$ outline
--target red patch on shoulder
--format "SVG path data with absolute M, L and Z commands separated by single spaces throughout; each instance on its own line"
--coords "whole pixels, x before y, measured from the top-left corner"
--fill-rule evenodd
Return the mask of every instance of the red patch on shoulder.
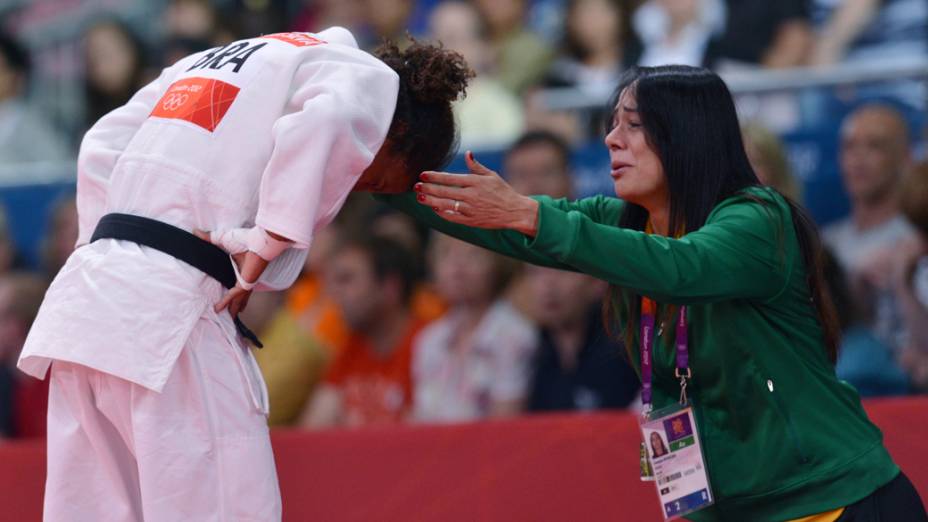
M 262 36 L 262 38 L 275 39 L 300 47 L 313 46 L 328 43 L 308 33 L 302 32 L 289 32 L 287 33 L 278 33 Z
M 238 87 L 219 80 L 195 77 L 179 80 L 171 85 L 163 97 L 159 100 L 150 116 L 171 119 L 179 119 L 193 123 L 211 132 L 217 127 L 240 91 Z

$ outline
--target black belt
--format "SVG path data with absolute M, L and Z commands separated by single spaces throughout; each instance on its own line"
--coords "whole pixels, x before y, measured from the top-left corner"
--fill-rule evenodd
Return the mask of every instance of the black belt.
M 130 241 L 163 252 L 196 268 L 218 281 L 228 290 L 236 286 L 236 277 L 228 254 L 215 245 L 177 227 L 155 220 L 143 217 L 125 214 L 111 213 L 101 218 L 91 238 L 91 242 L 101 239 L 113 239 Z M 236 316 L 233 320 L 239 333 L 260 349 L 263 345 L 255 334 Z

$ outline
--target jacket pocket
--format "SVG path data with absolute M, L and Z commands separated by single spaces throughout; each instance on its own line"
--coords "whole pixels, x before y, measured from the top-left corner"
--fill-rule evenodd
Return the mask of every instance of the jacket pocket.
M 802 441 L 785 405 L 784 405 L 779 393 L 775 390 L 775 382 L 768 378 L 765 383 L 766 391 L 771 403 L 781 418 L 784 424 L 787 437 L 790 441 L 798 457 L 799 462 L 805 464 L 810 461 L 808 455 L 805 451 Z

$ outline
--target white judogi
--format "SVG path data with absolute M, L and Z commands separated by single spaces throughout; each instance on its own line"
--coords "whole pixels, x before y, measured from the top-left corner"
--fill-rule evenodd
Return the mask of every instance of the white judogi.
M 253 476 L 274 476 L 266 429 L 266 393 L 251 352 L 241 344 L 228 312 L 217 315 L 210 309 L 223 293 L 218 282 L 169 255 L 133 243 L 107 239 L 86 245 L 100 217 L 112 211 L 153 218 L 187 230 L 222 230 L 257 225 L 294 241 L 296 246 L 276 259 L 261 278 L 264 288 L 280 289 L 289 286 L 298 274 L 315 229 L 329 223 L 386 138 L 396 104 L 398 77 L 388 66 L 359 49 L 348 31 L 335 27 L 318 34 L 284 33 L 241 41 L 187 57 L 166 70 L 125 105 L 102 118 L 84 137 L 78 162 L 79 246 L 51 285 L 21 355 L 18 368 L 41 379 L 54 360 L 49 419 L 49 478 L 46 495 L 46 519 L 62 521 L 68 503 L 101 491 L 78 487 L 86 469 L 111 458 L 117 468 L 136 466 L 144 473 L 142 457 L 155 462 L 163 448 L 189 445 L 191 417 L 216 418 L 240 428 L 243 441 L 251 437 L 257 446 L 230 450 L 265 452 L 264 471 L 249 459 Z M 210 479 L 219 445 L 208 442 L 176 462 L 184 463 L 175 475 L 192 485 Z M 84 423 L 112 425 L 127 447 L 100 457 L 99 452 L 113 449 L 91 432 L 82 431 L 86 444 L 74 438 Z M 228 366 L 193 365 L 198 356 L 229 346 L 239 371 L 231 381 Z M 241 508 L 251 500 L 274 497 L 277 480 L 271 480 L 273 493 L 217 495 Z M 226 418 L 234 409 L 215 401 L 237 401 L 239 390 L 252 398 L 251 407 L 242 409 L 240 420 Z M 220 499 L 216 495 L 196 496 L 198 502 L 218 502 L 210 517 L 172 518 L 188 520 L 223 519 Z M 163 433 L 156 447 L 133 435 L 132 430 Z M 103 405 L 132 412 L 130 424 L 121 423 Z M 201 434 L 237 438 L 211 424 Z M 254 506 L 254 520 L 268 520 L 266 506 Z M 58 368 L 79 380 L 54 378 Z M 56 463 L 65 446 L 74 456 Z M 202 410 L 179 404 L 187 397 Z M 251 520 L 243 509 L 233 519 Z M 239 389 L 227 390 L 228 382 L 239 382 Z M 66 403 L 62 399 L 72 393 L 82 394 Z M 175 496 L 180 505 L 194 497 Z M 142 485 L 141 493 L 159 495 Z M 162 415 L 176 406 L 177 415 Z M 122 462 L 131 454 L 138 462 Z M 112 495 L 128 494 L 111 488 Z M 236 477 L 223 476 L 230 485 Z

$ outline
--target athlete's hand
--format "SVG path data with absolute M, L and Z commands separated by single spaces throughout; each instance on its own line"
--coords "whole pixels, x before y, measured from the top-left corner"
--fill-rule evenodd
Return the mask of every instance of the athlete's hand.
M 227 307 L 231 316 L 236 317 L 245 309 L 252 292 L 244 289 L 237 285 L 229 290 L 224 296 L 214 307 L 215 312 L 219 313 Z
M 269 263 L 253 252 L 235 249 L 239 252 L 231 254 L 240 274 L 247 281 L 256 281 Z M 218 303 L 213 307 L 217 314 L 227 308 L 231 316 L 235 317 L 246 308 L 252 291 L 244 289 L 238 284 L 228 291 Z M 198 238 L 215 243 L 217 239 L 208 232 L 195 229 L 193 232 Z M 221 244 L 216 244 L 225 250 L 229 245 Z

